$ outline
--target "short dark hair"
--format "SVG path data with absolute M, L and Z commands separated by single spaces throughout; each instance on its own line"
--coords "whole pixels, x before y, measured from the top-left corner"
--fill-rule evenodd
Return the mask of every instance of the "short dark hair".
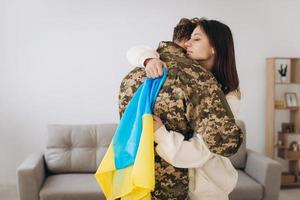
M 191 21 L 192 20 L 186 18 L 182 18 L 174 28 L 173 33 L 173 42 L 177 41 L 188 40 L 190 39 L 192 33 L 196 26 L 196 24 Z
M 215 49 L 215 56 L 214 65 L 212 69 L 212 73 L 220 84 L 225 95 L 232 91 L 237 92 L 240 99 L 239 79 L 237 71 L 236 66 L 234 46 L 233 37 L 230 28 L 226 25 L 216 20 L 209 20 L 205 18 L 195 18 L 191 20 L 198 25 L 206 34 L 212 47 Z

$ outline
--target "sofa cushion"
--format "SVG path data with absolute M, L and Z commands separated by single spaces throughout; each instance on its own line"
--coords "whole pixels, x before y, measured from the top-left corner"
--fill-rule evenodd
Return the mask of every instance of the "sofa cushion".
M 97 169 L 111 141 L 117 127 L 117 124 L 99 124 L 95 125 L 49 125 L 48 127 L 46 147 L 45 154 L 45 160 L 48 170 L 52 173 L 72 173 L 76 172 L 91 173 L 96 172 Z
M 40 191 L 40 200 L 105 200 L 105 197 L 96 180 L 93 174 L 85 174 L 64 174 L 54 175 L 48 176 L 45 182 Z
M 245 168 L 246 160 L 246 152 L 247 154 L 246 147 L 246 130 L 244 122 L 240 120 L 237 120 L 236 122 L 237 124 L 242 130 L 244 134 L 244 139 L 239 149 L 235 155 L 229 157 L 230 160 L 235 168 L 239 169 L 243 169 Z
M 263 197 L 263 186 L 258 183 L 241 170 L 237 170 L 238 172 L 238 179 L 237 184 L 233 191 L 230 193 L 229 198 L 231 200 L 261 200 Z

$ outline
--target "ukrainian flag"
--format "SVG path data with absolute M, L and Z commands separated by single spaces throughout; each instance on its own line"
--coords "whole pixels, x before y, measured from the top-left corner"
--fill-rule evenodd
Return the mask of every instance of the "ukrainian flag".
M 122 200 L 151 200 L 151 196 L 150 192 L 154 190 L 155 184 L 154 151 L 154 144 L 153 121 L 152 113 L 157 95 L 166 78 L 167 74 L 165 66 L 163 69 L 163 76 L 155 79 L 150 78 L 146 78 L 142 85 L 138 89 L 130 101 L 122 117 L 114 135 L 111 143 L 106 153 L 95 174 L 96 179 L 107 199 L 112 200 L 119 198 Z

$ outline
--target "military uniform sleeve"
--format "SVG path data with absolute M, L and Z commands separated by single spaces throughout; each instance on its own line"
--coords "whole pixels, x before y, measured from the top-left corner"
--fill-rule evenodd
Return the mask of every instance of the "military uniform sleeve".
M 204 141 L 207 145 L 211 152 L 220 155 L 227 157 L 234 155 L 238 150 L 243 140 L 243 133 L 239 126 L 235 123 L 235 119 L 226 99 L 224 94 L 218 85 L 219 84 L 211 84 L 207 83 L 202 85 L 200 90 L 195 90 L 191 93 L 189 101 L 187 108 L 187 112 L 189 117 L 191 121 L 191 126 L 196 134 L 201 134 Z

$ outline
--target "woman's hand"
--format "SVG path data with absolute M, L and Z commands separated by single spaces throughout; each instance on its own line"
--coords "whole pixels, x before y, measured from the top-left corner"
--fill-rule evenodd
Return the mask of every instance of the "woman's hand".
M 162 126 L 163 124 L 160 118 L 154 115 L 153 116 L 154 130 L 154 132 Z
M 149 77 L 154 78 L 158 78 L 158 77 L 163 75 L 163 70 L 161 69 L 165 66 L 166 68 L 166 64 L 158 58 L 150 58 L 145 61 L 145 70 L 148 78 Z

